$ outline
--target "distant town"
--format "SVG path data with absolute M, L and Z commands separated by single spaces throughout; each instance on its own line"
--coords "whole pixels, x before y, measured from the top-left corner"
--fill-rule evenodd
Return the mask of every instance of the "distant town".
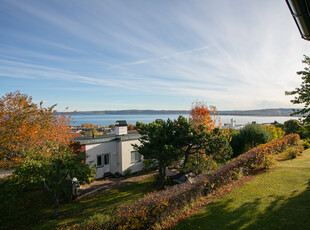
M 187 114 L 191 111 L 187 110 L 137 110 L 133 109 L 131 110 L 115 110 L 93 111 L 86 111 L 68 112 L 68 114 L 81 115 L 147 115 L 168 114 Z M 294 109 L 290 108 L 279 108 L 275 109 L 271 109 L 249 110 L 241 110 L 221 111 L 217 111 L 218 114 L 223 115 L 247 116 L 290 116 L 290 114 L 292 114 Z

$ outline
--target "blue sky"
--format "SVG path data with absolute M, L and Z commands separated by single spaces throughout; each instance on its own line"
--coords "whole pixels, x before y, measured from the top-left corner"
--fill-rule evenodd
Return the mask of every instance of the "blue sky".
M 305 67 L 301 62 L 304 54 L 310 55 L 310 43 L 301 38 L 285 1 L 235 0 L 212 1 L 202 0 L 109 0 L 94 1 L 68 0 L 64 1 L 0 0 L 0 92 L 2 97 L 5 93 L 18 90 L 32 96 L 35 102 L 44 101 L 46 106 L 58 103 L 58 110 L 62 111 L 67 107 L 71 110 L 163 109 L 190 109 L 192 102 L 196 100 L 206 101 L 208 105 L 215 105 L 220 110 L 243 109 L 281 108 L 293 107 L 288 96 L 284 95 L 285 90 L 291 90 L 300 85 L 301 81 L 295 72 Z

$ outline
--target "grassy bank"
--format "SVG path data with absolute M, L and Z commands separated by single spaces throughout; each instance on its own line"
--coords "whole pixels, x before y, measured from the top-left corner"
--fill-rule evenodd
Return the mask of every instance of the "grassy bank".
M 0 223 L 0 229 L 55 229 L 61 227 L 71 226 L 82 221 L 91 216 L 99 212 L 103 213 L 107 213 L 109 212 L 121 204 L 131 202 L 142 197 L 147 193 L 152 191 L 154 187 L 153 186 L 154 178 L 152 177 L 106 192 L 105 192 L 92 198 L 61 205 L 59 209 L 59 217 L 53 220 L 52 216 L 53 206 L 47 196 L 40 192 L 36 192 L 28 194 L 21 201 L 16 203 L 16 205 L 11 207 L 0 203 L 0 214 L 1 218 Z
M 265 229 L 310 229 L 310 223 L 309 215 L 310 211 L 310 150 L 306 150 L 303 155 L 297 159 L 282 161 L 276 169 L 261 174 L 257 176 L 251 181 L 235 189 L 230 193 L 208 205 L 194 216 L 187 220 L 177 225 L 174 229 Z

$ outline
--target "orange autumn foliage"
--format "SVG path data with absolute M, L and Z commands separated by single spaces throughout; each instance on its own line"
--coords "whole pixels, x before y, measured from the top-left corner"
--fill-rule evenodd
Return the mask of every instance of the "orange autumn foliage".
M 70 123 L 72 118 L 58 114 L 56 110 L 54 109 L 56 105 L 46 108 L 43 107 L 43 101 L 38 105 L 32 102 L 32 97 L 25 94 L 21 94 L 19 91 L 7 94 L 0 99 L 0 167 L 12 166 L 16 163 L 21 161 L 24 152 L 36 149 L 39 147 L 45 148 L 48 141 L 60 145 L 69 143 L 71 139 L 71 135 L 69 134 L 71 130 Z
M 215 127 L 216 129 L 216 123 L 219 119 L 218 115 L 217 117 L 216 114 L 216 107 L 214 106 L 207 106 L 206 103 L 199 101 L 197 101 L 192 104 L 192 108 L 190 114 L 190 118 L 193 123 L 195 129 L 198 129 L 199 126 L 202 125 L 205 127 L 207 132 L 211 132 Z

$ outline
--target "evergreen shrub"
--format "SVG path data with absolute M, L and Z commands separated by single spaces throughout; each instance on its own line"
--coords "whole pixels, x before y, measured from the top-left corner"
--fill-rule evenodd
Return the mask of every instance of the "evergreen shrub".
M 249 124 L 239 130 L 239 133 L 236 133 L 231 136 L 232 138 L 230 145 L 231 144 L 233 151 L 233 156 L 235 157 L 249 150 L 258 146 L 258 145 L 267 143 L 273 139 L 273 137 L 271 133 L 266 129 L 263 126 L 255 124 Z

